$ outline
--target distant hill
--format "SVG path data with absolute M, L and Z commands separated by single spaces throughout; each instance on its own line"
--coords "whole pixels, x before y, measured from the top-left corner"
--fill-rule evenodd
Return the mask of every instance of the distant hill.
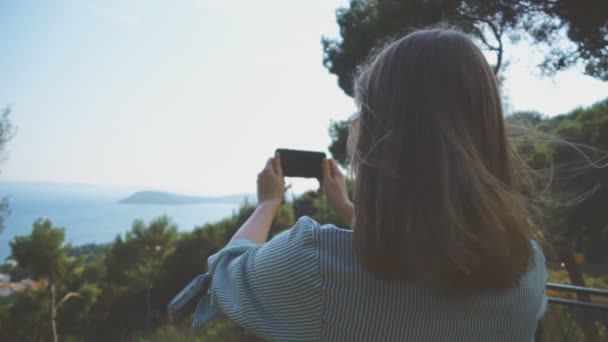
M 253 196 L 245 194 L 234 195 L 219 197 L 204 197 L 174 194 L 165 192 L 155 191 L 140 191 L 134 193 L 127 197 L 119 201 L 119 203 L 126 204 L 154 204 L 173 205 L 190 204 L 213 203 L 229 203 L 242 202 L 246 198 L 251 201 Z

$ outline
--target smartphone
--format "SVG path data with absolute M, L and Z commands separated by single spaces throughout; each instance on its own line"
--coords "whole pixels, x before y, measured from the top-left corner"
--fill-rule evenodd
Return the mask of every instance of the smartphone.
M 276 152 L 280 153 L 281 161 L 281 165 L 284 176 L 289 177 L 311 178 L 322 179 L 322 161 L 326 156 L 324 152 L 307 151 L 287 149 L 277 149 Z

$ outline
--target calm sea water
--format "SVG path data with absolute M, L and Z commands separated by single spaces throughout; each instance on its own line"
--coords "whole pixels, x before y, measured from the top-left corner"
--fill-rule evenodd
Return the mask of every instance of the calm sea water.
M 239 207 L 242 202 L 210 204 L 176 205 L 137 205 L 119 204 L 117 201 L 131 194 L 133 189 L 106 188 L 84 185 L 73 185 L 0 182 L 0 197 L 9 196 L 11 213 L 7 220 L 4 232 L 0 234 L 0 263 L 10 254 L 9 242 L 16 236 L 31 234 L 33 222 L 39 218 L 49 218 L 55 226 L 65 228 L 66 242 L 75 245 L 110 242 L 118 235 L 127 232 L 135 219 L 142 219 L 147 222 L 159 216 L 166 215 L 178 226 L 180 231 L 190 231 L 196 226 L 216 221 L 229 216 Z

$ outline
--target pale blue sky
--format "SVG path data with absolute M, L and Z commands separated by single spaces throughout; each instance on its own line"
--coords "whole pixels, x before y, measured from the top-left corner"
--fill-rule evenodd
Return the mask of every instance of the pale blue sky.
M 0 1 L 0 39 L 3 49 L 0 60 L 0 105 L 13 105 L 13 119 L 20 131 L 9 145 L 10 157 L 1 167 L 3 180 L 72 182 L 139 187 L 203 194 L 222 194 L 254 191 L 256 173 L 276 147 L 325 150 L 329 142 L 327 131 L 330 120 L 347 118 L 355 107 L 337 85 L 336 80 L 322 65 L 321 35 L 338 36 L 334 10 L 348 0 L 281 0 L 239 1 L 183 0 L 179 1 L 129 0 L 88 1 L 70 0 L 28 1 Z M 534 109 L 552 115 L 565 112 L 579 105 L 588 105 L 608 95 L 608 84 L 582 76 L 577 69 L 564 72 L 552 78 L 540 78 L 535 65 L 541 58 L 524 45 L 510 48 L 510 60 L 505 87 L 513 110 Z M 297 191 L 312 187 L 314 182 L 297 182 Z

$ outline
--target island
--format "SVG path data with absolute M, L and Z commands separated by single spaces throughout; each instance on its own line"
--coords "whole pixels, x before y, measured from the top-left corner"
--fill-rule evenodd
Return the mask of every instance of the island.
M 205 197 L 175 194 L 166 192 L 156 191 L 138 191 L 125 198 L 117 201 L 122 204 L 133 204 L 144 205 L 148 204 L 153 205 L 174 205 L 195 204 L 214 203 L 212 204 L 223 203 L 237 203 L 245 201 L 252 201 L 255 196 L 248 194 L 240 194 L 218 197 Z

